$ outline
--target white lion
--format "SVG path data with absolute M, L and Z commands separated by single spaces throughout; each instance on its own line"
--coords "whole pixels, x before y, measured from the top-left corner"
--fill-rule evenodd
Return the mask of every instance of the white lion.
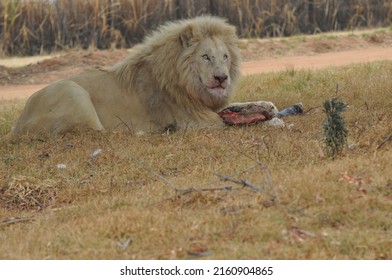
M 145 39 L 143 43 L 135 47 L 127 59 L 107 70 L 97 70 L 85 72 L 54 83 L 32 95 L 29 99 L 12 133 L 18 135 L 29 133 L 42 133 L 55 134 L 84 129 L 103 130 L 130 130 L 134 132 L 149 132 L 192 127 L 222 126 L 223 123 L 217 112 L 228 104 L 240 75 L 240 59 L 236 29 L 221 18 L 205 16 L 169 23 L 162 26 Z M 276 112 L 275 106 L 271 103 L 266 103 L 271 111 Z

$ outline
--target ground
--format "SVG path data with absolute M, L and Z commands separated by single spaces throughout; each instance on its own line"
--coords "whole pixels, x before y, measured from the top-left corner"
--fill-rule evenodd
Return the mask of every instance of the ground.
M 392 59 L 392 33 L 383 29 L 379 30 L 336 33 L 308 36 L 300 36 L 288 39 L 242 39 L 240 45 L 242 51 L 243 61 L 242 69 L 243 74 L 252 74 L 291 69 L 302 69 L 307 68 L 316 69 L 334 65 L 339 66 L 353 63 Z M 124 50 L 82 51 L 72 51 L 43 56 L 15 58 L 0 58 L 0 99 L 26 98 L 34 92 L 52 82 L 87 69 L 110 66 L 126 57 L 131 50 Z
M 0 72 L 0 93 L 7 97 L 0 101 L 0 259 L 253 259 L 392 259 L 392 106 L 391 91 L 392 87 L 391 34 L 390 29 L 357 33 L 302 36 L 285 39 L 242 40 L 241 47 L 244 58 L 243 73 L 255 73 L 263 69 L 269 73 L 245 75 L 239 83 L 235 101 L 271 100 L 281 109 L 301 101 L 306 109 L 303 115 L 285 118 L 286 128 L 273 128 L 260 124 L 237 127 L 227 127 L 217 130 L 204 129 L 170 133 L 137 136 L 129 132 L 69 134 L 49 137 L 24 137 L 10 142 L 6 137 L 21 111 L 26 99 L 4 100 L 16 97 L 18 92 L 27 97 L 33 90 L 25 87 L 38 87 L 84 69 L 111 65 L 127 55 L 128 50 L 78 52 L 72 51 L 47 58 L 13 58 L 11 65 L 38 62 L 21 68 L 3 67 Z M 344 149 L 333 157 L 328 156 L 323 139 L 323 124 L 326 117 L 323 107 L 324 101 L 337 96 L 350 106 L 343 114 L 349 133 Z M 10 63 L 10 59 L 2 59 L 1 64 Z M 15 92 L 10 97 L 7 93 L 11 88 Z

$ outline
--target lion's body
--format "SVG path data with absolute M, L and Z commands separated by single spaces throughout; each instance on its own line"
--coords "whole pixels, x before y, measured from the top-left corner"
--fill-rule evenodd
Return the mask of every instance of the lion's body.
M 14 129 L 14 133 L 19 134 L 26 132 L 34 133 L 41 132 L 46 132 L 51 134 L 64 133 L 69 131 L 89 129 L 100 130 L 131 129 L 135 131 L 145 131 L 153 129 L 148 112 L 143 107 L 139 99 L 136 94 L 129 94 L 122 89 L 113 72 L 96 70 L 97 71 L 86 72 L 52 84 L 45 88 L 33 94 L 29 99 Z
M 83 129 L 106 130 L 130 130 L 136 133 L 157 131 L 170 128 L 181 129 L 190 126 L 202 127 L 222 125 L 222 121 L 216 112 L 228 104 L 240 74 L 240 61 L 235 28 L 221 19 L 213 17 L 201 17 L 193 19 L 165 24 L 145 39 L 143 43 L 135 47 L 127 59 L 107 70 L 96 70 L 83 73 L 52 84 L 32 95 L 29 99 L 13 131 L 14 135 L 29 133 L 45 133 L 54 134 Z

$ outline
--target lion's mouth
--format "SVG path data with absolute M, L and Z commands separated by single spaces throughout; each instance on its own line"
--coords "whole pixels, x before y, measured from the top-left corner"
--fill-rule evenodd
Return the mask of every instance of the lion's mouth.
M 207 92 L 216 97 L 223 97 L 227 95 L 227 88 L 229 87 L 230 83 L 229 77 L 227 76 L 224 77 L 224 78 L 220 76 L 214 76 L 214 79 L 212 79 L 208 80 L 205 84 L 207 91 Z
M 208 92 L 210 92 L 212 94 L 222 95 L 226 93 L 226 86 L 222 85 L 217 85 L 219 86 L 207 87 Z
M 222 85 L 219 85 L 215 86 L 209 88 L 211 89 L 221 89 L 225 90 L 226 89 L 226 85 L 220 84 Z

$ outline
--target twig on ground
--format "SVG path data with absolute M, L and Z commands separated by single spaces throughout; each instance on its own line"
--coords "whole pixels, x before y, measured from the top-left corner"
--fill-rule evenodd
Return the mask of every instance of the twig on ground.
M 267 195 L 268 193 L 272 198 L 273 203 L 278 206 L 280 205 L 279 197 L 273 184 L 271 176 L 266 165 L 260 161 L 254 160 L 258 164 L 255 166 L 259 166 L 262 170 L 264 174 L 265 178 L 266 184 L 268 187 L 269 191 L 267 191 Z M 247 187 L 259 193 L 266 193 L 266 189 L 263 187 L 258 187 L 251 183 L 245 179 L 237 179 L 222 175 L 216 174 L 221 180 L 225 181 L 229 181 L 233 183 L 241 185 L 245 187 Z
M 392 140 L 392 133 L 390 133 L 376 148 L 376 150 L 378 150 L 387 142 L 391 140 Z
M 157 173 L 144 165 L 137 161 L 134 161 L 137 163 L 145 170 L 152 174 L 160 179 L 168 185 L 173 188 L 175 192 L 181 192 L 181 190 L 175 185 L 170 181 L 163 176 Z
M 173 188 L 174 191 L 178 194 L 183 195 L 188 194 L 194 192 L 215 191 L 226 190 L 232 190 L 232 187 L 228 186 L 217 187 L 207 188 L 195 188 L 193 187 L 185 189 L 181 189 L 179 188 L 173 183 L 169 180 L 163 176 L 157 173 L 144 165 L 142 161 L 139 161 L 130 157 L 127 158 L 129 159 L 136 163 L 143 169 L 147 171 L 160 179 L 168 185 Z
M 258 159 L 256 160 L 251 156 L 247 154 L 247 153 L 240 149 L 236 146 L 231 144 L 228 144 L 231 146 L 235 149 L 241 154 L 248 158 L 256 163 L 257 164 L 251 167 L 242 172 L 248 171 L 253 168 L 258 166 L 262 169 L 265 176 L 266 182 L 270 190 L 268 191 L 267 189 L 267 193 L 272 197 L 272 200 L 276 206 L 280 206 L 280 202 L 278 194 L 272 182 L 272 178 L 269 172 L 267 165 L 266 165 Z M 265 192 L 264 188 L 263 189 Z
M 187 189 L 181 190 L 177 190 L 176 195 L 164 199 L 149 205 L 151 208 L 151 206 L 155 206 L 166 201 L 169 201 L 175 198 L 196 192 L 202 192 L 221 191 L 225 191 L 223 190 L 230 191 L 234 189 L 230 186 L 222 186 L 222 187 L 202 188 L 203 189 L 194 188 L 192 187 Z
M 266 179 L 268 185 L 271 192 L 270 196 L 271 195 L 275 204 L 278 205 L 280 204 L 279 197 L 274 186 L 272 182 L 272 179 L 267 166 L 262 162 L 258 160 L 257 159 L 257 163 L 261 168 L 262 169 Z
M 228 190 L 232 190 L 234 189 L 230 186 L 223 186 L 221 187 L 202 188 L 197 188 L 193 187 L 186 189 L 181 190 L 177 190 L 178 194 L 179 192 L 181 196 L 182 195 L 188 194 L 194 192 L 208 192 L 215 191 Z
M 319 110 L 323 108 L 320 106 L 316 106 L 318 107 L 311 107 L 306 110 L 305 110 L 303 114 L 307 114 L 314 110 L 318 110 L 317 109 Z
M 226 182 L 227 181 L 232 182 L 236 184 L 242 185 L 244 187 L 248 187 L 253 190 L 260 193 L 264 193 L 266 191 L 262 188 L 260 188 L 255 186 L 245 179 L 235 179 L 228 176 L 220 175 L 221 174 L 216 174 L 216 176 L 220 178 L 222 180 Z
M 133 131 L 126 122 L 122 120 L 119 116 L 115 115 L 122 123 L 123 124 L 125 125 L 129 132 L 133 132 Z
M 234 189 L 230 186 L 220 186 L 222 187 L 208 188 L 204 188 L 198 190 L 200 191 L 212 191 L 227 190 L 232 190 Z
M 4 225 L 9 225 L 17 223 L 25 222 L 29 222 L 33 220 L 29 218 L 12 217 L 11 218 L 7 218 L 1 221 L 1 224 Z
M 176 197 L 196 192 L 224 191 L 233 190 L 233 187 L 229 186 L 213 187 L 207 187 L 203 188 L 199 187 L 197 188 L 193 187 L 185 189 L 180 189 L 168 179 L 152 170 L 144 165 L 142 161 L 139 161 L 130 157 L 127 158 L 131 160 L 136 163 L 142 168 L 160 179 L 172 188 L 176 193 L 174 197 Z M 275 205 L 279 206 L 279 200 L 278 195 L 273 185 L 272 181 L 271 176 L 266 165 L 260 161 L 253 160 L 257 163 L 251 167 L 241 171 L 239 174 L 250 170 L 258 166 L 262 169 L 265 176 L 266 183 L 270 190 L 268 194 L 272 197 L 272 200 Z M 236 179 L 228 176 L 217 174 L 216 175 L 220 180 L 227 181 L 249 188 L 254 191 L 260 193 L 266 193 L 265 187 L 258 187 L 253 184 L 245 179 Z M 169 200 L 173 199 L 173 197 L 162 200 L 158 203 Z M 156 205 L 157 203 L 153 204 Z

